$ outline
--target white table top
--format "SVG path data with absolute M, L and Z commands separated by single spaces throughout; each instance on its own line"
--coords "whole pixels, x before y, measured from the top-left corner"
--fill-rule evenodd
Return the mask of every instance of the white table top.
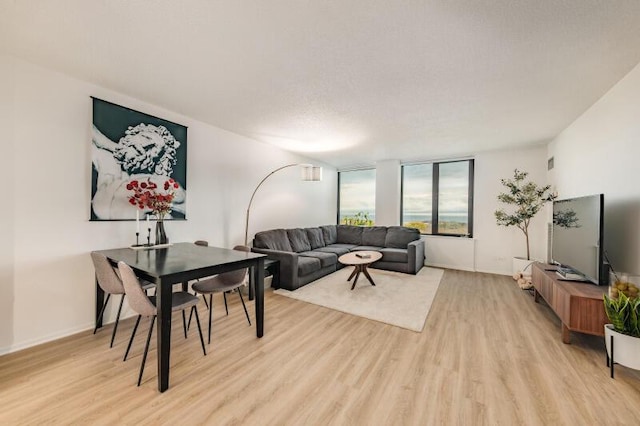
M 338 258 L 339 262 L 346 265 L 353 265 L 370 264 L 381 259 L 383 255 L 379 252 L 375 251 L 355 251 L 343 255 Z M 367 256 L 371 257 L 358 257 L 357 254 Z

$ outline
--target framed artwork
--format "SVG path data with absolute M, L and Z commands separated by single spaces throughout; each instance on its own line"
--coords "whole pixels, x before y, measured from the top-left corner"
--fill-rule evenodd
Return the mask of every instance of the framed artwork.
M 135 180 L 139 182 L 155 182 L 160 189 L 168 179 L 173 179 L 178 185 L 174 192 L 172 211 L 165 219 L 186 219 L 186 193 L 187 127 L 153 116 L 92 97 L 93 105 L 93 119 L 91 137 L 92 171 L 91 184 L 91 221 L 135 220 L 137 207 L 128 202 L 133 192 L 127 189 L 127 184 Z M 151 211 L 143 210 L 140 215 L 142 217 Z

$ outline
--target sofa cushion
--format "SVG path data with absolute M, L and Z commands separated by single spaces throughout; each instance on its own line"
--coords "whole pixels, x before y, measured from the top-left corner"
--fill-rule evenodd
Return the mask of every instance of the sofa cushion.
M 315 257 L 311 257 L 299 256 L 298 259 L 298 276 L 302 276 L 310 274 L 321 269 L 321 260 Z
M 337 254 L 329 252 L 317 251 L 308 251 L 298 254 L 301 256 L 318 258 L 321 263 L 321 267 L 324 268 L 328 266 L 335 265 L 337 262 Z
M 383 256 L 381 260 L 388 262 L 397 262 L 408 263 L 408 249 L 388 248 L 384 248 L 380 250 Z
M 371 246 L 384 247 L 387 233 L 387 227 L 377 226 L 371 227 L 364 227 L 362 231 L 362 240 L 361 244 L 367 246 Z
M 327 246 L 336 243 L 337 239 L 337 229 L 336 225 L 325 225 L 327 226 L 322 226 L 320 227 L 322 231 L 323 235 L 324 244 Z
M 311 246 L 306 233 L 304 229 L 299 228 L 295 229 L 288 229 L 287 233 L 291 247 L 294 252 L 302 252 L 311 250 Z
M 264 231 L 256 233 L 254 239 L 254 247 L 275 250 L 293 252 L 286 230 L 282 229 L 273 229 L 275 230 Z
M 363 245 L 361 246 L 357 246 L 351 249 L 351 251 L 379 251 L 384 247 L 372 246 L 367 246 Z
M 397 248 L 406 249 L 409 243 L 416 240 L 420 239 L 420 233 L 419 229 L 397 226 L 390 226 L 388 229 L 385 241 L 385 247 L 392 248 Z
M 325 246 L 322 229 L 318 228 L 306 228 L 305 230 L 312 250 L 321 247 Z
M 347 225 L 341 225 L 337 227 L 337 243 L 344 244 L 362 245 L 362 239 L 363 227 L 359 226 Z
M 322 252 L 333 253 L 337 255 L 338 257 L 344 254 L 350 253 L 348 252 L 351 250 L 343 245 L 332 244 L 332 245 L 324 247 L 321 247 L 315 250 L 316 251 Z

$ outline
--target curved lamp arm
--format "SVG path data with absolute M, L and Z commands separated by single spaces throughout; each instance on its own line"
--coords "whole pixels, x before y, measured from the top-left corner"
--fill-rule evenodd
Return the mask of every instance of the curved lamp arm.
M 312 170 L 318 169 L 321 171 L 320 167 L 313 166 L 309 164 L 296 163 L 292 163 L 278 168 L 274 170 L 268 174 L 262 179 L 254 190 L 250 199 L 249 204 L 246 211 L 245 234 L 244 245 L 248 247 L 248 231 L 250 212 L 251 207 L 254 197 L 258 190 L 265 181 L 271 176 L 279 171 L 289 167 L 300 166 L 305 167 L 312 168 Z M 317 181 L 321 180 L 321 173 L 318 174 L 312 173 L 312 176 L 308 178 L 305 178 L 305 180 L 312 180 Z

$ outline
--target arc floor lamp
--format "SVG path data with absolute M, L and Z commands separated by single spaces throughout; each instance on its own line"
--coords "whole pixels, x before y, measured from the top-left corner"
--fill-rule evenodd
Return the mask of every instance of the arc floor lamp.
M 263 178 L 254 190 L 250 199 L 246 212 L 245 235 L 244 245 L 248 246 L 248 230 L 251 206 L 256 193 L 263 183 L 271 176 L 281 170 L 288 168 L 297 166 L 301 167 L 301 180 L 306 181 L 322 181 L 322 167 L 309 164 L 299 163 L 293 163 L 278 168 L 272 171 Z

